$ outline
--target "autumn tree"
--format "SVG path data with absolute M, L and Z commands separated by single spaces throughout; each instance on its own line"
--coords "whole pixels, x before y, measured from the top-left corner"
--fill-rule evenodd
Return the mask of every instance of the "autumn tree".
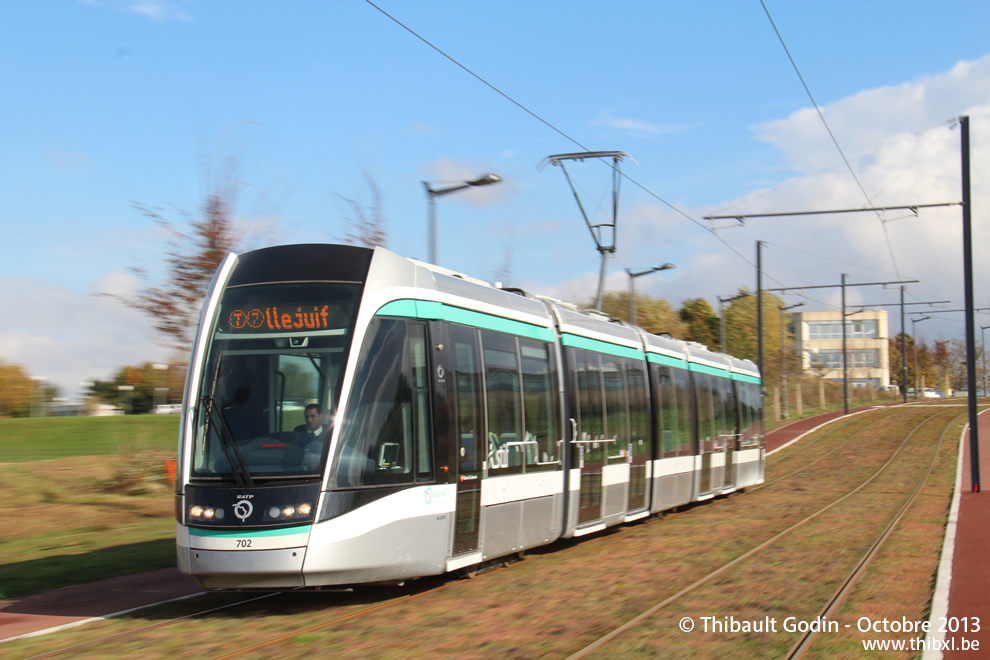
M 783 367 L 789 373 L 796 371 L 800 358 L 793 350 L 791 335 L 787 328 L 786 317 L 781 309 L 784 305 L 780 298 L 764 291 L 762 308 L 764 353 L 763 378 L 767 385 L 778 385 L 781 381 L 781 352 L 783 348 Z M 724 352 L 742 359 L 747 359 L 758 363 L 758 321 L 756 297 L 745 289 L 740 289 L 738 298 L 732 301 L 725 309 L 726 341 Z M 783 319 L 784 335 L 780 334 Z
M 687 327 L 667 300 L 636 294 L 636 313 L 638 325 L 648 332 L 655 333 L 666 333 L 677 339 L 684 339 L 687 335 Z M 607 292 L 603 299 L 602 312 L 616 318 L 629 319 L 630 300 L 628 291 L 616 292 Z M 594 301 L 588 301 L 587 305 L 590 309 L 594 305 Z
M 680 319 L 687 325 L 687 332 L 686 339 L 702 344 L 713 350 L 720 350 L 720 318 L 708 302 L 702 298 L 683 300 L 679 313 Z
M 0 358 L 0 417 L 24 417 L 30 414 L 34 383 L 20 365 L 9 363 Z
M 228 253 L 236 250 L 239 240 L 232 219 L 237 184 L 231 174 L 227 177 L 231 182 L 222 182 L 212 187 L 206 197 L 200 216 L 188 218 L 188 228 L 184 229 L 164 217 L 162 210 L 135 203 L 136 207 L 141 213 L 155 221 L 170 234 L 166 253 L 167 275 L 161 284 L 149 283 L 135 295 L 123 298 L 126 304 L 147 314 L 165 346 L 183 351 L 189 351 L 207 289 L 219 265 Z M 141 267 L 132 269 L 146 282 L 149 278 L 147 271 Z
M 889 370 L 891 382 L 899 387 L 902 392 L 906 392 L 906 388 L 910 386 L 904 382 L 904 371 L 905 361 L 902 351 L 902 336 L 909 352 L 913 346 L 913 341 L 906 335 L 899 333 L 896 337 L 888 339 Z M 912 382 L 911 377 L 913 369 L 909 358 L 906 363 L 907 367 L 908 383 Z M 908 352 L 909 357 L 912 354 Z

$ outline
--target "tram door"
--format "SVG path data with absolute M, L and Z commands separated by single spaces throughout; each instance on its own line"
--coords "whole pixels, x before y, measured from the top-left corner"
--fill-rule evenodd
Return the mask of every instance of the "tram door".
M 728 379 L 720 379 L 725 411 L 724 415 L 725 453 L 725 469 L 722 487 L 727 490 L 735 485 L 734 459 L 734 452 L 739 439 L 739 429 L 738 402 L 734 382 Z
M 730 424 L 731 412 L 729 408 L 730 400 L 730 381 L 723 377 L 709 376 L 713 413 L 713 436 L 716 441 L 713 448 L 713 453 L 717 455 L 718 459 L 716 468 L 712 470 L 712 489 L 722 489 L 725 485 L 726 472 L 732 467 L 726 462 L 731 459 L 731 446 L 734 440 L 734 427 Z
M 627 509 L 631 512 L 648 507 L 650 492 L 647 475 L 648 471 L 648 463 L 652 454 L 652 450 L 649 438 L 649 421 L 650 415 L 646 373 L 640 364 L 627 361 L 625 367 L 629 414 L 630 480 L 628 505 Z
M 452 556 L 478 551 L 481 528 L 481 493 L 486 443 L 482 377 L 483 373 L 477 330 L 462 326 L 450 325 L 453 348 L 453 376 L 455 395 L 456 415 L 453 421 L 456 459 L 452 462 L 457 491 L 456 498 L 455 527 Z
M 573 376 L 576 380 L 572 422 L 572 444 L 574 460 L 572 465 L 580 468 L 580 488 L 577 525 L 585 524 L 602 518 L 603 470 L 608 449 L 604 426 L 604 406 L 599 355 L 580 349 L 571 349 L 571 362 L 574 370 Z
M 710 377 L 706 374 L 694 373 L 694 378 L 696 398 L 699 449 L 701 456 L 701 468 L 699 478 L 699 494 L 707 493 L 713 489 L 712 471 L 712 455 L 718 445 L 718 440 L 715 428 L 715 414 L 713 390 Z

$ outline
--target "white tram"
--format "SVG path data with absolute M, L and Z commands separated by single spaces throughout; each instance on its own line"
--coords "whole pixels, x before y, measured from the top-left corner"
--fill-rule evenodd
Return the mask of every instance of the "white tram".
M 176 498 L 178 567 L 205 587 L 282 589 L 399 580 L 468 568 L 562 538 L 579 536 L 763 481 L 764 447 L 760 382 L 756 365 L 517 291 L 505 290 L 383 250 L 335 245 L 288 245 L 229 255 L 219 268 L 204 305 L 187 378 L 180 438 Z

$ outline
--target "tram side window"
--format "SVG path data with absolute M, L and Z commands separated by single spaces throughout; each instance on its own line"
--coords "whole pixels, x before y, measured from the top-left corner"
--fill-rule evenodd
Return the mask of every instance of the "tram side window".
M 600 441 L 605 439 L 604 417 L 600 362 L 600 355 L 583 349 L 569 349 L 572 363 L 575 369 L 578 405 L 575 411 L 575 418 L 578 423 L 579 435 L 577 439 L 583 448 L 585 464 L 601 464 L 605 462 L 604 444 Z
M 429 479 L 432 473 L 432 452 L 430 426 L 430 400 L 428 376 L 429 372 L 426 353 L 425 326 L 415 325 L 409 328 L 410 334 L 407 346 L 412 385 L 412 419 L 409 424 L 414 424 L 415 428 L 404 428 L 404 437 L 406 441 L 413 440 L 417 454 L 415 463 L 417 480 L 422 481 Z
M 336 461 L 335 485 L 340 488 L 397 484 L 429 479 L 432 474 L 426 332 L 422 323 L 382 317 L 371 322 L 359 359 L 350 402 L 344 418 Z
M 602 355 L 602 380 L 604 385 L 606 409 L 606 429 L 607 439 L 612 440 L 606 449 L 606 453 L 609 463 L 626 462 L 626 454 L 628 450 L 629 440 L 626 401 L 626 395 L 624 387 L 621 359 L 610 356 Z
M 762 422 L 763 408 L 764 402 L 762 396 L 761 385 L 756 383 L 745 384 L 749 390 L 752 414 L 752 420 L 750 428 L 750 441 L 754 444 L 762 444 L 764 433 Z
M 716 410 L 713 399 L 713 390 L 710 375 L 695 372 L 694 377 L 696 389 L 699 438 L 701 442 L 711 441 L 717 436 L 716 425 Z
M 488 443 L 479 443 L 479 435 L 484 437 L 485 431 L 482 374 L 478 352 L 478 331 L 464 326 L 452 325 L 451 329 L 455 353 L 455 374 L 458 397 L 458 422 L 460 474 L 471 474 L 480 472 L 483 458 L 479 449 Z
M 733 409 L 733 400 L 731 394 L 731 382 L 728 378 L 712 377 L 713 397 L 717 407 L 717 433 L 723 446 L 735 439 L 735 413 Z
M 631 360 L 625 360 L 625 375 L 629 406 L 629 432 L 634 456 L 650 456 L 649 431 L 649 404 L 646 383 L 646 375 L 640 362 Z
M 662 411 L 662 430 L 659 431 L 663 458 L 670 458 L 674 456 L 691 456 L 696 453 L 694 442 L 694 432 L 691 425 L 691 395 L 688 372 L 682 369 L 660 366 L 658 383 L 659 383 Z
M 524 448 L 526 471 L 556 468 L 559 464 L 557 441 L 558 433 L 556 425 L 557 411 L 554 383 L 555 383 L 553 357 L 548 344 L 519 338 L 523 382 L 526 443 Z
M 751 383 L 736 381 L 737 390 L 740 401 L 740 432 L 741 444 L 746 445 L 750 445 L 758 443 L 758 439 L 754 437 L 756 432 L 755 425 L 757 420 L 755 413 L 756 411 L 754 403 L 758 393 L 757 386 Z
M 488 412 L 488 431 L 487 458 L 489 470 L 496 470 L 500 474 L 521 472 L 523 463 L 523 448 L 526 442 L 522 437 L 522 415 L 520 373 L 515 338 L 498 333 L 482 331 L 482 339 Z
M 653 364 L 651 368 L 656 388 L 654 414 L 654 423 L 658 440 L 658 457 L 663 458 L 677 455 L 677 450 L 680 443 L 678 436 L 678 411 L 676 403 L 676 394 L 670 367 Z

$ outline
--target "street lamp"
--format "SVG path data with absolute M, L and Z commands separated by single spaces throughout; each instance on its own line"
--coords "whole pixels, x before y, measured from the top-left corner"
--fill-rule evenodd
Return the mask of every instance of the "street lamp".
M 159 392 L 167 392 L 169 388 L 158 385 L 158 372 L 163 370 L 167 372 L 169 365 L 164 363 L 154 363 L 152 366 L 155 373 L 153 378 L 154 394 L 153 400 L 155 408 L 159 407 L 162 403 L 159 398 L 160 397 Z M 166 383 L 167 381 L 167 373 L 166 375 Z M 167 400 L 163 402 L 167 404 Z
M 90 381 L 83 381 L 78 383 L 78 386 L 81 390 L 82 398 L 83 400 L 84 414 L 88 415 L 91 414 L 90 397 L 92 394 L 92 389 L 94 386 L 94 382 Z
M 132 410 L 132 399 L 133 395 L 129 393 L 134 391 L 134 387 L 129 385 L 119 385 L 117 389 L 118 389 L 119 393 L 119 399 L 118 404 L 123 410 L 123 405 L 122 401 L 124 392 L 128 392 L 128 411 Z
M 805 302 L 798 303 L 784 307 L 779 307 L 780 317 L 780 343 L 781 365 L 781 398 L 783 417 L 785 419 L 789 417 L 787 390 L 787 381 L 785 351 L 785 341 L 784 312 L 797 307 L 803 306 Z
M 677 268 L 673 263 L 665 263 L 663 265 L 635 272 L 628 268 L 625 269 L 629 277 L 630 287 L 629 319 L 630 325 L 636 325 L 635 284 L 634 286 L 635 278 L 656 272 Z
M 503 179 L 497 175 L 489 173 L 477 179 L 463 182 L 449 187 L 437 189 L 432 188 L 430 182 L 422 181 L 428 195 L 428 222 L 429 244 L 429 263 L 436 264 L 436 211 L 435 198 L 469 188 L 499 183 Z
M 915 331 L 915 323 L 933 318 L 929 316 L 924 316 L 917 319 L 911 319 L 912 325 L 912 338 L 914 346 L 914 382 L 915 398 L 919 399 L 918 374 L 918 368 L 917 337 Z
M 49 379 L 44 376 L 34 376 L 30 378 L 34 385 L 30 399 L 31 417 L 45 417 L 44 400 L 44 395 L 43 384 Z

